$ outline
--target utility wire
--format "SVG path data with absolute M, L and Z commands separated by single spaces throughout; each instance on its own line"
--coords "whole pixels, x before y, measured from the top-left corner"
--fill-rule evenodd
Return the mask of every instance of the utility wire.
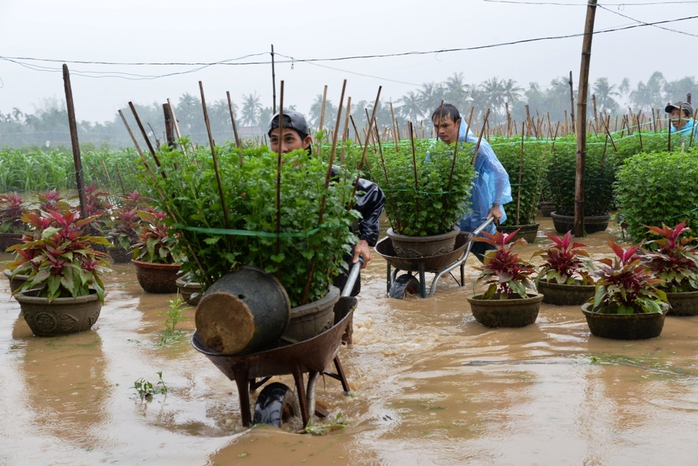
M 543 2 L 521 1 L 509 0 L 483 0 L 483 2 L 527 5 L 548 5 L 572 7 L 585 7 L 589 5 L 589 2 L 581 3 Z M 604 3 L 604 5 L 611 6 L 627 7 L 642 6 L 655 6 L 659 5 L 684 4 L 693 4 L 698 3 L 698 0 L 685 0 L 681 1 L 650 2 L 636 3 Z
M 602 5 L 596 5 L 600 8 L 604 10 L 614 14 L 622 17 L 643 25 L 652 26 L 656 28 L 676 33 L 694 37 L 698 37 L 698 34 L 694 34 L 665 27 L 654 24 L 649 24 L 645 22 L 631 17 L 623 14 L 617 11 L 607 8 Z
M 118 62 L 72 60 L 52 59 L 29 57 L 10 57 L 0 56 L 0 60 L 5 60 L 36 71 L 58 72 L 62 69 L 24 63 L 22 61 L 32 61 L 56 63 L 132 66 L 195 66 L 199 68 L 178 72 L 156 75 L 141 75 L 118 72 L 76 71 L 70 73 L 81 76 L 95 78 L 113 77 L 125 79 L 144 80 L 149 80 L 172 76 L 192 73 L 211 66 L 235 66 L 266 65 L 270 64 L 271 60 L 248 62 L 238 62 L 246 58 L 265 55 L 270 52 L 262 52 L 241 57 L 212 62 Z M 524 39 L 499 43 L 468 47 L 423 51 L 412 51 L 396 53 L 320 58 L 308 58 L 304 59 L 286 58 L 286 60 L 276 60 L 275 63 L 309 63 L 330 62 L 369 59 L 427 55 L 479 50 L 536 42 L 574 38 L 584 36 L 583 32 L 572 34 Z M 645 27 L 697 19 L 698 15 L 673 19 L 657 21 L 649 23 L 636 20 L 637 24 L 594 31 L 594 35 L 603 34 Z M 680 31 L 671 31 L 686 34 Z

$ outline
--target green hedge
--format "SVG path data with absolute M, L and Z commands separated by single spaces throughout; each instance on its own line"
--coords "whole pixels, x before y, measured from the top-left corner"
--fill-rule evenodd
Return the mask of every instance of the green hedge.
M 629 158 L 618 172 L 614 190 L 623 220 L 628 224 L 627 229 L 634 241 L 639 241 L 646 237 L 646 228 L 642 225 L 659 226 L 663 223 L 672 226 L 684 219 L 693 232 L 698 232 L 698 149 L 694 148 L 686 152 L 669 152 L 643 153 Z

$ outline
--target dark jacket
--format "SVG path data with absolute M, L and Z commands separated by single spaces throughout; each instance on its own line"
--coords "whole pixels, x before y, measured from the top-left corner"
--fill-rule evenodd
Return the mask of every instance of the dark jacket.
M 357 201 L 354 207 L 362 216 L 362 220 L 359 221 L 359 229 L 358 236 L 360 240 L 366 240 L 370 246 L 374 247 L 378 240 L 379 232 L 379 219 L 382 212 L 386 199 L 384 194 L 380 187 L 375 183 L 359 177 L 359 183 L 357 189 Z

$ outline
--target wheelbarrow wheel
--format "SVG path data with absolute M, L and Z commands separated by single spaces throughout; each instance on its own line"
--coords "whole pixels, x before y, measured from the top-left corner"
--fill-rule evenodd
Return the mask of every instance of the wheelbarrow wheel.
M 420 284 L 416 277 L 409 274 L 403 274 L 395 279 L 390 288 L 389 297 L 397 299 L 403 299 L 406 293 L 415 294 L 419 294 L 420 290 Z
M 298 402 L 292 390 L 286 384 L 275 382 L 264 387 L 257 399 L 253 421 L 254 424 L 266 424 L 278 427 L 290 422 L 294 417 L 300 419 L 300 410 Z

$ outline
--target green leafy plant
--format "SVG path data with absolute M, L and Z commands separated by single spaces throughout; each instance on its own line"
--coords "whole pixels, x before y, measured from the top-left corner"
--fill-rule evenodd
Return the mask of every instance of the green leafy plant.
M 28 207 L 22 198 L 15 192 L 0 195 L 0 233 L 23 233 L 25 229 L 22 220 L 23 215 L 28 212 Z
M 573 243 L 572 235 L 569 230 L 563 237 L 550 234 L 545 234 L 552 242 L 546 248 L 535 251 L 532 257 L 541 256 L 545 261 L 538 271 L 536 283 L 542 280 L 562 284 L 594 285 L 594 280 L 591 274 L 593 270 L 593 265 L 589 259 L 589 253 L 583 249 L 585 245 L 581 243 Z
M 613 188 L 616 170 L 616 160 L 612 151 L 607 150 L 610 145 L 604 144 L 603 135 L 589 135 L 584 177 L 584 216 L 591 216 L 607 215 L 614 203 Z M 576 143 L 573 136 L 567 136 L 556 141 L 549 168 L 547 172 L 547 180 L 550 187 L 552 200 L 555 204 L 555 212 L 560 215 L 574 216 L 575 204 L 576 157 Z
M 165 394 L 168 392 L 168 388 L 165 383 L 162 377 L 162 373 L 161 371 L 157 373 L 159 379 L 154 386 L 150 381 L 145 380 L 144 378 L 140 378 L 136 380 L 131 388 L 135 389 L 141 400 L 150 400 L 154 394 Z
M 625 249 L 613 241 L 609 241 L 608 244 L 614 253 L 616 257 L 600 259 L 596 274 L 597 278 L 592 310 L 597 313 L 612 314 L 659 313 L 668 308 L 666 293 L 657 287 L 665 282 L 656 277 L 648 266 L 642 263 L 640 256 L 637 254 L 641 245 L 630 246 Z
M 497 231 L 494 235 L 483 231 L 484 237 L 477 237 L 473 240 L 493 245 L 495 249 L 487 251 L 484 257 L 484 265 L 478 269 L 482 271 L 475 283 L 476 286 L 481 283 L 489 286 L 483 295 L 481 299 L 509 299 L 517 297 L 527 298 L 527 289 L 536 292 L 535 283 L 530 279 L 535 270 L 535 266 L 523 260 L 512 250 L 515 246 L 528 244 L 523 237 L 512 242 L 518 230 L 508 234 Z
M 178 293 L 175 299 L 169 300 L 169 307 L 165 314 L 166 318 L 164 324 L 166 328 L 161 334 L 160 339 L 160 345 L 166 345 L 178 341 L 181 337 L 183 333 L 182 331 L 176 329 L 177 324 L 187 319 L 183 316 L 182 311 L 183 306 L 186 304 L 184 300 L 183 301 Z M 158 315 L 162 315 L 162 313 L 158 313 Z
M 355 176 L 351 170 L 337 170 L 326 190 L 325 185 L 329 167 L 326 160 L 316 155 L 310 156 L 303 150 L 283 154 L 279 173 L 277 155 L 266 148 L 238 149 L 232 145 L 216 146 L 219 179 L 209 148 L 187 147 L 187 151 L 163 147 L 158 155 L 165 178 L 157 172 L 143 171 L 143 176 L 161 210 L 172 214 L 171 227 L 178 235 L 178 247 L 187 257 L 182 266 L 183 273 L 192 272 L 195 281 L 206 287 L 225 274 L 244 265 L 254 265 L 278 277 L 286 290 L 293 306 L 316 300 L 325 295 L 343 263 L 342 257 L 357 240 L 349 228 L 360 214 L 346 208 L 355 201 L 353 197 Z M 277 193 L 280 204 L 277 208 Z
M 660 238 L 648 242 L 647 245 L 657 249 L 646 253 L 642 257 L 643 262 L 653 271 L 656 276 L 664 281 L 658 288 L 671 292 L 694 291 L 698 290 L 698 255 L 696 251 L 696 238 L 684 234 L 690 231 L 683 221 L 672 228 L 663 224 L 661 228 L 653 226 L 646 227 L 652 235 L 660 236 Z
M 634 242 L 651 238 L 650 232 L 644 225 L 658 225 L 665 224 L 672 225 L 679 221 L 685 222 L 685 226 L 696 232 L 698 228 L 698 212 L 695 208 L 698 204 L 698 150 L 694 148 L 686 152 L 661 152 L 649 154 L 640 154 L 626 160 L 625 164 L 619 169 L 614 189 L 622 219 L 627 225 L 627 230 Z
M 455 145 L 450 146 L 438 141 L 414 140 L 414 152 L 411 144 L 400 144 L 397 149 L 392 145 L 387 144 L 379 151 L 373 151 L 368 155 L 373 179 L 379 185 L 386 195 L 385 211 L 392 228 L 396 233 L 411 236 L 431 236 L 449 232 L 463 213 L 469 210 L 469 200 L 472 188 L 472 181 L 476 174 L 471 162 L 473 148 L 473 144 L 459 143 L 455 154 Z
M 321 424 L 314 424 L 311 418 L 306 426 L 300 433 L 307 433 L 320 436 L 325 435 L 335 430 L 345 428 L 347 424 L 347 418 L 340 411 L 336 416 L 329 418 L 328 421 Z
M 175 249 L 177 239 L 177 235 L 171 231 L 167 223 L 167 216 L 164 212 L 158 211 L 152 207 L 145 210 L 140 210 L 136 212 L 142 223 L 141 227 L 138 233 L 138 241 L 132 246 L 133 250 L 132 258 L 135 260 L 154 263 L 176 263 L 181 261 L 180 255 Z
M 102 277 L 109 264 L 105 254 L 94 249 L 95 245 L 111 246 L 105 237 L 85 235 L 83 231 L 96 217 L 80 219 L 80 213 L 73 211 L 63 212 L 53 211 L 40 214 L 28 213 L 21 219 L 33 229 L 24 235 L 21 243 L 10 247 L 7 251 L 16 253 L 15 261 L 8 265 L 13 277 L 19 274 L 25 274 L 29 276 L 26 282 L 13 293 L 23 292 L 33 288 L 38 288 L 38 297 L 49 297 L 49 302 L 59 297 L 74 297 L 88 295 L 91 289 L 97 293 L 101 302 L 104 302 L 104 287 Z
M 502 226 L 525 225 L 534 224 L 539 202 L 543 189 L 543 180 L 545 176 L 547 154 L 550 149 L 550 145 L 547 141 L 512 139 L 498 140 L 493 147 L 496 151 L 498 158 L 509 175 L 512 191 L 513 201 L 503 206 L 507 213 L 507 219 Z

